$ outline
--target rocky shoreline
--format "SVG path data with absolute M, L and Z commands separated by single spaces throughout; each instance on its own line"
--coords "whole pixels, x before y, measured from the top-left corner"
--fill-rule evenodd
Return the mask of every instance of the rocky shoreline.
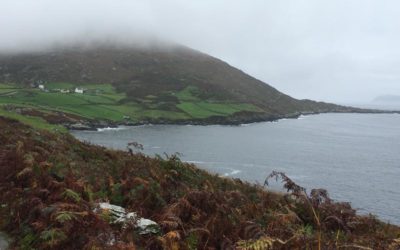
M 131 121 L 122 122 L 92 121 L 69 124 L 61 124 L 70 130 L 95 130 L 103 128 L 116 128 L 119 126 L 129 126 L 154 125 L 198 125 L 202 126 L 213 125 L 228 125 L 237 126 L 243 124 L 247 124 L 261 122 L 271 122 L 276 121 L 282 119 L 296 119 L 304 114 L 298 113 L 300 114 L 282 115 L 272 115 L 258 114 L 249 116 L 247 115 L 237 115 L 229 117 L 215 116 L 204 119 L 173 120 L 163 119 L 155 119 L 143 120 L 135 122 Z
M 244 112 L 240 112 L 228 117 L 220 116 L 214 116 L 204 119 L 171 120 L 165 119 L 155 119 L 143 120 L 135 122 L 131 121 L 118 122 L 104 121 L 91 121 L 75 123 L 63 123 L 62 125 L 71 130 L 88 130 L 95 131 L 104 128 L 116 128 L 120 126 L 131 126 L 154 125 L 198 125 L 202 126 L 213 125 L 219 125 L 238 126 L 244 124 L 248 124 L 262 122 L 272 122 L 284 119 L 297 119 L 301 116 L 314 115 L 326 113 L 346 113 L 369 114 L 400 114 L 400 111 L 386 111 L 378 110 L 356 109 L 345 111 L 340 110 L 336 111 L 305 112 L 299 112 L 291 114 L 281 115 L 273 115 L 262 113 Z
M 90 130 L 95 131 L 102 128 L 116 128 L 119 126 L 137 126 L 154 124 L 155 125 L 200 125 L 204 126 L 209 125 L 228 125 L 235 126 L 244 124 L 248 124 L 260 122 L 271 122 L 283 119 L 296 119 L 303 115 L 312 115 L 326 113 L 343 113 L 396 114 L 400 114 L 400 111 L 394 111 L 371 109 L 365 109 L 341 106 L 337 108 L 331 108 L 321 109 L 314 111 L 302 111 L 286 114 L 275 114 L 260 112 L 241 111 L 229 116 L 212 116 L 201 119 L 187 119 L 175 120 L 159 118 L 157 119 L 143 119 L 138 121 L 134 121 L 127 119 L 118 122 L 102 119 L 87 119 L 74 114 L 65 113 L 61 111 L 46 112 L 30 107 L 22 107 L 10 104 L 3 106 L 3 109 L 9 112 L 13 112 L 18 114 L 36 117 L 40 117 L 50 124 L 63 126 L 69 130 Z

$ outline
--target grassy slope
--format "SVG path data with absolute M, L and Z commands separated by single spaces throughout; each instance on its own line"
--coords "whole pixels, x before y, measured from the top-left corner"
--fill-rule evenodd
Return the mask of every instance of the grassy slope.
M 163 119 L 174 120 L 205 118 L 213 116 L 227 116 L 242 111 L 248 111 L 261 112 L 262 110 L 250 104 L 243 104 L 227 102 L 209 101 L 199 98 L 196 87 L 190 86 L 176 93 L 166 92 L 161 97 L 152 95 L 132 102 L 122 101 L 127 97 L 122 93 L 118 93 L 111 84 L 84 84 L 60 83 L 49 83 L 44 85 L 51 92 L 45 92 L 35 88 L 22 87 L 17 85 L 7 84 L 0 84 L 0 104 L 7 104 L 22 105 L 41 110 L 56 110 L 81 116 L 82 118 L 91 119 L 110 120 L 116 122 L 121 122 L 126 120 L 123 118 L 129 116 L 131 121 Z M 83 87 L 87 90 L 85 94 L 67 93 L 60 93 L 55 89 L 68 89 L 72 90 L 78 86 Z
M 357 216 L 347 203 L 334 203 L 321 193 L 313 196 L 301 196 L 295 201 L 293 196 L 286 196 L 266 191 L 260 187 L 212 175 L 191 165 L 180 162 L 175 156 L 165 159 L 147 157 L 141 154 L 131 154 L 81 143 L 69 135 L 33 129 L 14 121 L 0 117 L 0 185 L 0 227 L 15 238 L 14 246 L 23 249 L 38 248 L 57 249 L 106 248 L 111 235 L 115 236 L 121 249 L 131 247 L 155 249 L 229 249 L 240 246 L 244 249 L 255 249 L 259 246 L 273 245 L 274 249 L 316 249 L 319 243 L 323 249 L 339 247 L 371 249 L 396 249 L 400 246 L 393 241 L 400 236 L 399 228 L 381 223 L 373 217 Z M 153 219 L 161 225 L 162 231 L 159 235 L 146 236 L 140 235 L 133 229 L 108 224 L 107 216 L 94 213 L 92 209 L 96 202 L 106 200 L 136 212 L 142 216 Z M 288 181 L 289 188 L 296 189 L 296 185 Z
M 33 128 L 49 130 L 52 131 L 67 132 L 67 131 L 64 127 L 57 125 L 53 125 L 48 123 L 43 119 L 39 117 L 21 115 L 16 113 L 7 111 L 3 109 L 0 106 L 0 116 L 1 116 L 17 120 L 27 125 L 29 125 L 33 127 Z

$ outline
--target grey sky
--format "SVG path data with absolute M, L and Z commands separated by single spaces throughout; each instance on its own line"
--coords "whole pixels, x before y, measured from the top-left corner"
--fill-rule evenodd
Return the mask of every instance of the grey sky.
M 111 1 L 99 0 L 0 0 L 0 50 L 15 50 L 37 48 L 80 40 L 114 39 L 129 42 L 144 41 L 137 37 L 154 36 L 180 43 L 220 58 L 286 93 L 295 97 L 338 102 L 367 102 L 381 94 L 400 94 L 400 2 L 387 0 L 270 0 L 115 0 Z

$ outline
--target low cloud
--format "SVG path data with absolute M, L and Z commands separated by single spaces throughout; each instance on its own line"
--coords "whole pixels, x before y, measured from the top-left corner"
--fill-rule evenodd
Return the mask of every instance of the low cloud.
M 220 58 L 254 76 L 295 97 L 341 102 L 366 102 L 381 94 L 400 94 L 400 74 L 398 70 L 400 62 L 399 34 L 400 16 L 396 13 L 400 5 L 396 0 L 383 1 L 363 0 L 346 1 L 302 0 L 287 0 L 277 1 L 267 0 L 239 1 L 225 0 L 137 0 L 133 1 L 79 0 L 60 1 L 54 0 L 2 0 L 0 4 L 1 11 L 0 20 L 0 52 L 16 52 L 38 50 L 78 43 L 89 44 L 101 41 L 144 46 L 150 41 L 162 40 L 180 43 Z

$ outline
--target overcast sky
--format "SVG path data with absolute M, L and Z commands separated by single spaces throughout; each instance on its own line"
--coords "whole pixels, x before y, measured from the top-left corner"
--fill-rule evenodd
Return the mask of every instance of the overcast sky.
M 153 36 L 177 42 L 218 57 L 294 97 L 347 103 L 368 102 L 376 96 L 384 94 L 400 94 L 400 2 L 396 0 L 238 0 L 62 0 L 0 0 L 0 50 L 14 50 L 36 48 L 83 39 L 93 40 L 102 39 L 113 39 L 136 42 L 138 37 Z

